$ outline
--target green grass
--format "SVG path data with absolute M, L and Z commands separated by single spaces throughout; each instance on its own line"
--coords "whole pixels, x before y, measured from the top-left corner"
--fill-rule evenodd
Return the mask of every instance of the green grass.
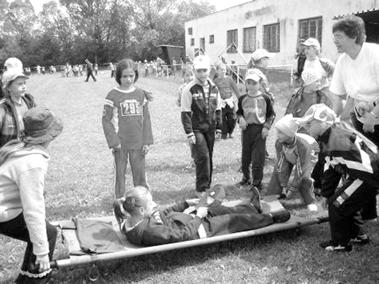
M 300 233 L 291 231 L 199 247 L 98 264 L 100 278 L 96 283 L 125 283 L 129 282 L 144 283 L 379 283 L 379 261 L 377 257 L 379 249 L 378 223 L 371 222 L 367 227 L 373 240 L 370 245 L 356 248 L 352 253 L 336 255 L 327 253 L 318 248 L 318 243 L 329 238 L 328 224 L 318 225 L 303 229 Z M 76 215 L 79 217 L 112 215 L 113 187 L 113 162 L 111 153 L 106 144 L 101 125 L 103 102 L 106 94 L 116 83 L 107 74 L 101 74 L 97 83 L 84 83 L 84 78 L 62 78 L 57 75 L 35 76 L 28 81 L 29 88 L 39 104 L 45 104 L 64 120 L 64 133 L 50 145 L 51 160 L 46 181 L 46 200 L 47 216 L 49 220 L 64 220 Z M 194 188 L 194 169 L 185 169 L 190 160 L 189 149 L 181 126 L 179 109 L 175 105 L 177 84 L 174 80 L 141 79 L 137 85 L 153 92 L 155 99 L 150 105 L 155 143 L 147 157 L 147 175 L 155 199 L 164 205 L 191 195 Z M 240 132 L 237 128 L 235 138 L 216 143 L 214 155 L 215 165 L 213 182 L 231 185 L 239 181 L 242 175 L 237 172 L 240 162 Z M 0 279 L 5 283 L 12 282 L 17 275 L 25 247 L 24 243 L 0 236 Z M 91 265 L 64 269 L 54 272 L 52 283 L 87 283 Z M 276 110 L 279 118 L 283 112 L 283 107 L 291 92 L 285 82 L 271 87 L 277 98 Z M 227 199 L 249 197 L 249 191 L 228 186 Z M 59 240 L 55 254 L 56 259 L 67 257 L 67 252 Z M 268 147 L 271 158 L 275 155 L 273 147 L 275 133 L 271 131 L 268 141 Z M 266 165 L 264 182 L 268 182 L 274 161 L 269 159 Z M 131 186 L 130 169 L 126 183 Z

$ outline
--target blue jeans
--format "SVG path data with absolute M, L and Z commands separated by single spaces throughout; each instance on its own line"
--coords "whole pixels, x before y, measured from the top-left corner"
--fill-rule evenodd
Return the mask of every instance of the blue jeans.
M 0 222 L 0 233 L 9 237 L 23 241 L 27 243 L 26 251 L 25 251 L 23 263 L 21 267 L 21 271 L 30 273 L 34 275 L 38 275 L 38 267 L 35 266 L 36 257 L 33 253 L 33 245 L 30 240 L 29 234 L 24 218 L 23 214 L 21 214 L 13 219 L 9 221 L 5 222 Z M 54 250 L 57 236 L 57 231 L 56 227 L 52 225 L 47 221 L 46 222 L 47 237 L 49 244 L 49 259 L 52 260 Z M 45 281 L 47 276 L 40 278 L 31 278 L 21 275 L 20 275 L 17 283 L 37 283 Z M 20 282 L 19 279 L 23 278 L 24 279 Z
M 196 143 L 192 147 L 192 155 L 194 159 L 196 168 L 196 191 L 201 192 L 205 191 L 210 188 L 212 176 L 213 166 L 213 162 L 212 158 L 213 154 L 213 150 L 215 139 L 215 131 L 201 132 L 194 132 L 196 140 Z

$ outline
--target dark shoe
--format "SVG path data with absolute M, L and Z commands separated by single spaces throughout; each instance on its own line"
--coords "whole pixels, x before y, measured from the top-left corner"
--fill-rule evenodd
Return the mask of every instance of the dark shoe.
M 258 189 L 254 186 L 252 186 L 250 190 L 252 191 L 252 197 L 250 201 L 250 202 L 255 208 L 258 212 L 258 213 L 262 213 L 262 211 L 260 199 L 260 193 Z
M 278 198 L 279 199 L 286 199 L 287 196 L 285 195 L 287 194 L 281 193 Z
M 320 247 L 324 248 L 326 251 L 337 252 L 349 252 L 352 250 L 352 246 L 349 244 L 339 244 L 336 242 L 332 240 L 328 241 L 320 243 Z
M 290 212 L 286 210 L 280 210 L 282 211 L 274 212 L 269 213 L 273 219 L 273 222 L 276 223 L 283 223 L 289 220 L 290 218 Z
M 251 183 L 249 179 L 243 178 L 238 184 L 237 182 L 237 186 L 244 186 L 251 185 Z
M 221 137 L 221 139 L 227 139 L 227 134 L 222 134 Z
M 363 235 L 359 235 L 354 238 L 353 238 L 349 241 L 353 244 L 362 245 L 368 244 L 370 241 L 369 236 L 368 238 L 367 234 L 361 234 Z
M 113 208 L 115 217 L 119 225 L 121 232 L 123 228 L 122 229 L 123 223 L 124 221 L 127 217 L 126 213 L 123 207 L 123 198 L 119 198 L 121 199 L 116 199 L 113 204 Z
M 262 186 L 261 182 L 257 183 L 254 182 L 252 183 L 254 187 L 255 187 L 260 191 L 258 192 L 262 192 L 263 187 Z

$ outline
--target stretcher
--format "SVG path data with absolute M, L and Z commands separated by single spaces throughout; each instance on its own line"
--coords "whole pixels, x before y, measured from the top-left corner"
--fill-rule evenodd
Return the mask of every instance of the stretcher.
M 327 213 L 323 212 L 315 216 L 305 217 L 291 215 L 290 219 L 284 223 L 277 223 L 258 229 L 199 239 L 161 245 L 151 246 L 147 247 L 137 246 L 129 242 L 126 238 L 120 231 L 116 220 L 113 216 L 93 218 L 87 220 L 95 220 L 111 222 L 114 231 L 117 235 L 122 244 L 122 248 L 118 251 L 103 253 L 86 253 L 82 251 L 73 222 L 72 220 L 54 222 L 61 230 L 63 242 L 69 253 L 68 258 L 63 259 L 59 259 L 52 261 L 51 266 L 55 268 L 60 268 L 84 264 L 88 264 L 133 257 L 179 249 L 205 245 L 255 236 L 288 230 L 322 223 L 328 221 Z M 262 202 L 262 209 L 264 213 L 285 210 L 282 205 L 275 197 L 266 197 Z M 234 206 L 247 201 L 232 201 L 224 202 L 223 205 L 228 206 Z

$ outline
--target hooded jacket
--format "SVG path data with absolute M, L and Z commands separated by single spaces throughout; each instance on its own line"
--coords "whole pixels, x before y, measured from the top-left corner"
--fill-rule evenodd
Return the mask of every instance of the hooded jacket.
M 48 166 L 49 156 L 47 152 L 39 146 L 33 146 L 31 147 L 24 147 L 8 156 L 0 165 L 0 222 L 6 222 L 11 220 L 23 213 L 31 241 L 33 245 L 33 253 L 36 255 L 44 255 L 50 252 L 46 232 L 44 193 L 44 181 Z

